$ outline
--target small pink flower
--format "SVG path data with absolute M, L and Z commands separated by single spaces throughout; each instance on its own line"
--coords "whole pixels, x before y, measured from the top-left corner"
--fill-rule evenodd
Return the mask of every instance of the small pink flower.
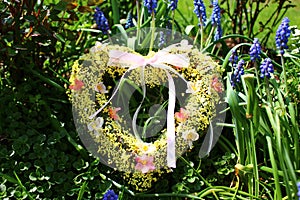
M 74 80 L 74 84 L 69 86 L 69 89 L 78 91 L 79 90 L 84 86 L 84 85 L 83 81 L 76 79 Z
M 117 120 L 119 120 L 119 116 L 118 116 L 117 112 L 121 110 L 121 108 L 119 107 L 117 108 L 109 108 L 109 115 L 112 119 Z
M 185 109 L 184 108 L 180 108 L 180 112 L 176 112 L 175 115 L 175 119 L 179 122 L 183 122 L 187 120 L 188 118 L 188 116 Z
M 214 89 L 219 93 L 223 91 L 223 87 L 221 82 L 219 82 L 218 77 L 215 77 L 212 82 L 212 84 L 211 84 Z
M 146 173 L 155 169 L 155 167 L 153 161 L 154 160 L 153 156 L 148 156 L 145 154 L 142 156 L 138 156 L 135 158 L 137 165 L 136 163 L 135 169 L 142 172 L 142 173 Z

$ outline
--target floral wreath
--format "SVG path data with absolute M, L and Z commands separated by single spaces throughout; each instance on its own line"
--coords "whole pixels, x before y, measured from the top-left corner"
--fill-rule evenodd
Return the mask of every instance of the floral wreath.
M 176 159 L 188 149 L 193 148 L 193 143 L 199 139 L 199 133 L 205 133 L 210 123 L 211 118 L 215 116 L 215 105 L 220 100 L 219 93 L 223 91 L 223 87 L 219 80 L 220 66 L 209 57 L 192 48 L 185 40 L 178 44 L 172 45 L 156 53 L 152 52 L 147 56 L 142 56 L 129 48 L 116 45 L 111 45 L 99 43 L 88 53 L 74 63 L 70 79 L 71 85 L 69 86 L 75 124 L 80 137 L 87 149 L 100 159 L 105 164 L 120 171 L 137 174 L 141 177 L 158 172 L 162 169 L 176 168 Z M 155 139 L 150 140 L 140 136 L 144 129 L 138 129 L 137 125 L 140 121 L 139 116 L 143 104 L 151 88 L 162 88 L 162 85 L 168 89 L 166 102 L 162 108 L 167 108 L 166 119 L 166 126 L 162 126 Z M 142 97 L 131 113 L 123 106 L 116 105 L 121 97 L 117 94 L 124 92 L 123 86 L 125 81 L 130 81 L 130 85 L 136 89 Z M 176 101 L 180 96 L 184 98 L 180 104 Z M 150 118 L 144 124 L 151 120 L 155 122 L 154 117 Z M 182 86 L 181 89 L 176 88 L 178 84 Z M 126 90 L 125 94 L 131 93 Z

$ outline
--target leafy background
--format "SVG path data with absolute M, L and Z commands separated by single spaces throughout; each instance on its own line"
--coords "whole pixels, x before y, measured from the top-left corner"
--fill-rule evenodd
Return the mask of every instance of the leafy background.
M 129 0 L 118 1 L 119 11 L 119 17 L 112 13 L 115 1 L 81 1 L 73 2 L 69 1 L 33 0 L 0 0 L 0 9 L 0 127 L 0 199 L 101 199 L 108 188 L 114 188 L 125 199 L 132 199 L 131 192 L 119 173 L 103 165 L 86 151 L 77 135 L 72 118 L 71 106 L 66 93 L 71 66 L 75 60 L 88 51 L 97 40 L 101 40 L 104 36 L 94 31 L 93 11 L 96 5 L 100 6 L 108 18 L 110 24 L 119 23 L 119 19 L 126 19 L 128 12 L 133 9 L 134 2 Z M 199 161 L 196 152 L 190 152 L 185 156 L 187 160 L 178 160 L 178 166 L 173 173 L 164 175 L 158 183 L 149 192 L 181 194 L 190 194 L 205 189 L 207 185 L 227 185 L 234 184 L 236 157 L 236 148 L 233 143 L 234 137 L 230 128 L 225 128 L 218 144 L 209 157 Z M 259 29 L 260 23 L 271 17 L 270 11 L 279 8 L 275 0 L 265 9 L 254 23 L 254 33 L 250 33 L 245 27 L 238 27 L 238 20 L 235 25 L 228 14 L 234 12 L 231 7 L 226 7 L 226 1 L 220 1 L 224 12 L 223 26 L 226 34 L 238 33 L 252 37 Z M 179 1 L 178 13 L 174 16 L 178 26 L 184 32 L 187 26 L 197 24 L 197 20 L 192 11 L 193 5 L 192 1 Z M 290 17 L 292 25 L 300 25 L 297 19 L 300 7 L 300 1 L 282 1 L 288 10 L 286 15 Z M 295 98 L 299 100 L 299 67 L 290 69 L 291 78 L 290 84 L 295 90 Z M 264 33 L 270 33 L 270 38 L 274 38 L 275 26 L 269 25 L 257 37 L 264 39 Z M 265 49 L 273 49 L 275 44 L 270 40 L 264 42 Z M 263 179 L 270 180 L 269 174 L 263 173 Z M 113 34 L 120 30 L 116 27 L 112 27 Z M 247 179 L 247 168 L 245 175 L 241 175 L 242 179 Z M 147 198 L 147 194 L 136 198 L 140 199 Z M 205 1 L 208 8 L 211 1 Z M 191 31 L 189 35 L 194 36 L 195 32 Z M 237 26 L 234 33 L 232 26 Z M 87 28 L 91 31 L 81 31 Z M 236 39 L 233 43 L 241 42 Z M 246 15 L 241 11 L 241 16 Z

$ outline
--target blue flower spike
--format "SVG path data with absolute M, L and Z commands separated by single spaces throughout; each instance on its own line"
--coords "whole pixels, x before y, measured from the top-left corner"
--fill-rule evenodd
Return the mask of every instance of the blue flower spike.
M 144 5 L 147 9 L 149 14 L 156 13 L 157 4 L 157 0 L 144 0 Z
M 218 0 L 214 0 L 212 4 L 213 4 L 213 11 L 211 17 L 212 26 L 216 27 L 214 38 L 214 42 L 215 41 L 221 38 L 222 36 L 221 19 L 221 11 L 220 7 L 218 3 Z
M 110 189 L 111 190 L 109 190 L 104 194 L 103 199 L 104 200 L 118 200 L 118 196 L 117 193 L 116 195 L 114 191 Z
M 132 14 L 130 13 L 129 13 L 126 21 L 125 28 L 126 29 L 133 27 L 134 27 L 133 18 Z
M 232 75 L 231 76 L 231 80 L 230 80 L 232 87 L 235 87 L 237 82 L 238 84 L 241 80 L 241 77 L 244 73 L 244 67 L 245 63 L 243 59 L 241 59 L 238 63 L 234 69 L 234 71 Z
M 232 67 L 235 67 L 237 63 L 238 59 L 238 57 L 236 51 L 237 50 L 233 50 L 231 56 L 230 54 L 229 60 L 232 64 Z
M 250 60 L 254 62 L 255 60 L 259 60 L 260 58 L 261 50 L 261 46 L 258 39 L 256 38 L 255 38 L 252 45 L 250 49 Z
M 273 67 L 272 60 L 270 58 L 266 58 L 263 62 L 260 67 L 261 72 L 261 76 L 260 76 L 261 78 L 268 77 L 266 78 L 271 78 L 271 74 L 274 73 L 274 69 Z
M 222 37 L 223 31 L 222 33 L 222 29 L 220 25 L 218 26 L 217 27 L 217 28 L 215 32 L 214 39 L 214 41 L 218 40 Z
M 94 13 L 94 18 L 96 22 L 98 29 L 102 31 L 103 34 L 108 34 L 109 26 L 107 18 L 105 17 L 103 12 L 99 9 L 101 8 L 96 7 L 95 14 Z
M 165 35 L 163 31 L 160 31 L 159 34 L 160 34 L 159 41 L 159 46 L 158 44 L 159 48 L 163 47 L 163 46 L 165 43 Z
M 289 28 L 289 23 L 290 21 L 286 16 L 282 21 L 280 25 L 277 30 L 276 35 L 276 45 L 277 49 L 279 49 L 281 55 L 283 55 L 285 49 L 288 49 L 288 44 L 287 46 L 288 40 L 291 34 L 291 30 Z
M 203 0 L 194 0 L 194 12 L 197 16 L 200 21 L 199 26 L 205 26 L 206 20 L 206 10 L 205 6 L 203 2 Z
M 177 9 L 178 0 L 170 0 L 170 2 L 168 6 L 173 12 L 176 8 Z
M 213 26 L 217 26 L 220 25 L 221 21 L 221 10 L 218 3 L 218 0 L 214 0 L 212 6 L 213 4 L 213 9 L 211 17 L 211 22 Z

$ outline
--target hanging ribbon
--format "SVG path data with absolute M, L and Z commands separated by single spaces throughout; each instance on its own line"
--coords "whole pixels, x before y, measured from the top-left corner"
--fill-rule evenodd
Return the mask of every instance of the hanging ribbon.
M 108 66 L 119 66 L 126 68 L 128 68 L 121 78 L 115 90 L 109 100 L 97 111 L 92 115 L 88 118 L 92 119 L 106 107 L 116 94 L 119 90 L 120 84 L 124 79 L 127 73 L 135 69 L 140 68 L 141 70 L 141 82 L 143 94 L 143 98 L 135 113 L 133 117 L 132 124 L 134 134 L 137 139 L 141 141 L 140 137 L 137 130 L 136 123 L 137 117 L 146 96 L 146 84 L 144 80 L 144 71 L 146 66 L 150 65 L 153 67 L 162 69 L 166 72 L 168 80 L 169 92 L 169 99 L 167 115 L 167 163 L 168 167 L 176 168 L 175 141 L 175 122 L 174 117 L 176 98 L 176 90 L 174 81 L 170 72 L 174 73 L 184 81 L 187 85 L 187 91 L 193 91 L 188 83 L 176 70 L 169 66 L 170 65 L 175 66 L 181 68 L 188 67 L 189 63 L 188 57 L 184 54 L 172 54 L 165 50 L 162 50 L 154 54 L 154 56 L 149 58 L 136 54 L 125 52 L 118 50 L 109 50 L 109 57 Z

